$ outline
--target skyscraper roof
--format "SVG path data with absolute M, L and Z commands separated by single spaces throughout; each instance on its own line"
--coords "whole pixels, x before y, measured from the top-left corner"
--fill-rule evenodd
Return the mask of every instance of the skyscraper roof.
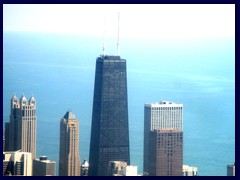
M 14 94 L 12 98 L 12 101 L 14 99 L 18 99 L 16 95 Z
M 81 165 L 81 167 L 83 167 L 88 168 L 89 166 L 89 164 L 85 158 L 84 161 Z
M 33 96 L 28 100 L 31 101 L 35 101 L 35 98 Z
M 70 111 L 67 111 L 67 112 L 64 116 L 63 118 L 68 120 L 71 119 L 75 119 L 75 115 Z
M 24 94 L 23 94 L 20 99 L 21 103 L 23 101 L 27 101 L 27 100 Z

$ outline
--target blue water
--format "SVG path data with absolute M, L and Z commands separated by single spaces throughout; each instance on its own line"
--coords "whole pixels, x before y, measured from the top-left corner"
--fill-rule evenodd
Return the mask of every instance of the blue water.
M 121 41 L 121 57 L 127 59 L 128 94 L 131 164 L 138 166 L 138 173 L 142 173 L 143 155 L 143 135 L 144 103 L 158 102 L 163 99 L 184 104 L 184 165 L 197 166 L 199 175 L 226 175 L 226 165 L 235 162 L 235 40 L 231 38 L 216 38 L 183 40 L 131 39 L 123 39 Z M 10 100 L 14 92 L 19 97 L 24 93 L 29 99 L 32 94 L 37 100 L 37 156 L 47 155 L 49 159 L 56 161 L 58 170 L 59 148 L 59 132 L 60 120 L 70 108 L 80 121 L 80 155 L 81 161 L 89 156 L 89 150 L 93 94 L 96 57 L 101 53 L 102 37 L 85 37 L 69 35 L 62 35 L 31 33 L 4 33 L 3 39 L 3 122 L 9 121 L 10 107 Z M 109 39 L 108 52 L 115 52 L 115 41 Z

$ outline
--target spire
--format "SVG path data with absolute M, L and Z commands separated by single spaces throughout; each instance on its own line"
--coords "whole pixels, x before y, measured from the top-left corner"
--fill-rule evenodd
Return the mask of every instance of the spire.
M 21 108 L 26 105 L 27 105 L 27 99 L 24 94 L 25 93 L 23 93 L 20 99 L 20 106 Z
M 22 95 L 20 99 L 21 101 L 26 100 L 27 100 L 25 94 L 23 92 Z
M 14 91 L 12 99 L 17 99 L 17 96 L 16 95 Z
M 32 95 L 31 98 L 29 100 L 29 105 L 35 106 L 36 108 L 36 100 Z
M 117 42 L 117 56 L 120 56 L 119 41 L 119 37 L 120 25 L 119 27 L 120 19 L 120 12 L 118 12 L 118 29 Z
M 19 101 L 15 93 L 14 94 L 11 100 L 11 111 L 15 106 L 16 108 L 19 104 Z

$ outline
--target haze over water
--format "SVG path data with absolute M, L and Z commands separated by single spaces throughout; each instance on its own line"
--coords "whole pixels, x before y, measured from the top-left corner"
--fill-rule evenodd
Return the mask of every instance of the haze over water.
M 166 100 L 184 104 L 183 115 L 184 145 L 184 165 L 197 166 L 199 175 L 226 175 L 226 164 L 232 164 L 235 160 L 235 56 L 235 42 L 234 38 L 205 38 L 183 40 L 179 39 L 151 39 L 123 38 L 121 42 L 121 57 L 127 60 L 128 96 L 131 164 L 138 166 L 138 172 L 142 174 L 143 154 L 143 135 L 144 103 L 151 103 Z M 58 170 L 59 146 L 59 132 L 60 120 L 70 108 L 79 120 L 80 128 L 80 157 L 82 161 L 89 156 L 89 149 L 91 125 L 94 81 L 96 57 L 101 53 L 102 39 L 101 37 L 46 33 L 9 33 L 5 32 L 3 38 L 3 122 L 9 121 L 10 109 L 10 100 L 14 92 L 19 97 L 24 93 L 28 99 L 32 95 L 37 99 L 37 156 L 47 155 L 49 159 L 56 161 Z M 107 49 L 110 54 L 115 54 L 116 50 L 115 39 L 108 39 L 109 43 Z

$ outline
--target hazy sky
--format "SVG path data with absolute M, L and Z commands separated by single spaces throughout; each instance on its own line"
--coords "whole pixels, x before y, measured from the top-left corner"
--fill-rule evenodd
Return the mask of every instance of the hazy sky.
M 88 35 L 92 35 L 103 36 L 104 15 L 106 18 L 106 32 L 108 36 L 116 36 L 117 32 L 117 12 L 120 12 L 120 33 L 121 37 L 126 37 L 167 38 L 171 37 L 175 38 L 212 37 L 212 36 L 223 37 L 227 36 L 234 37 L 235 35 L 235 4 L 221 4 L 213 5 L 209 4 L 189 5 L 166 5 L 162 4 L 158 5 L 90 5 L 81 4 L 73 5 L 60 5 L 54 4 L 46 5 L 42 4 L 38 5 L 31 5 L 19 4 L 21 5 L 3 4 L 3 31 L 21 31 L 44 32 L 69 33 L 74 33 Z

